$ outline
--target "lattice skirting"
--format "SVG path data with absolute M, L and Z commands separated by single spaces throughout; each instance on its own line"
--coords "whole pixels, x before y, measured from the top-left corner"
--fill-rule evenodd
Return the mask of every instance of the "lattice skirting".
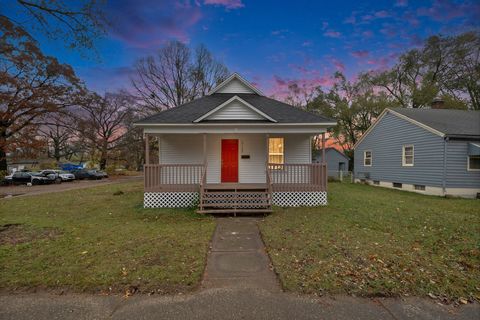
M 327 205 L 327 192 L 273 192 L 272 199 L 273 205 L 285 207 L 310 206 Z
M 144 208 L 164 208 L 187 207 L 191 207 L 198 203 L 199 196 L 199 192 L 144 192 Z

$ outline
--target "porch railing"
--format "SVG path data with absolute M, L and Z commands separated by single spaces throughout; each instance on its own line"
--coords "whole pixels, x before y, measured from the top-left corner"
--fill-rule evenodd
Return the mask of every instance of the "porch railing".
M 273 191 L 276 192 L 309 191 L 327 191 L 327 168 L 325 163 L 299 164 L 277 164 L 269 163 L 268 166 L 269 177 Z
M 172 191 L 198 192 L 204 176 L 205 168 L 203 164 L 146 164 L 144 167 L 144 171 L 145 191 L 150 192 L 163 192 Z

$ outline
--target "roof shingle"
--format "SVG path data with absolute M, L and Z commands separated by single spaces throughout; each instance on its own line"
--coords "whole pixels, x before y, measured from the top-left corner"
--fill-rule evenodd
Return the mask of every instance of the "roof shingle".
M 471 137 L 480 136 L 480 111 L 472 111 L 449 109 L 423 109 L 401 108 L 393 108 L 392 110 L 430 127 L 451 137 Z
M 184 124 L 191 123 L 200 117 L 236 95 L 267 115 L 274 119 L 279 123 L 330 123 L 335 122 L 335 120 L 297 108 L 282 102 L 269 98 L 255 94 L 229 93 L 216 93 L 192 101 L 183 105 L 167 110 L 161 112 L 141 120 L 136 124 Z M 241 121 L 245 123 L 250 121 Z

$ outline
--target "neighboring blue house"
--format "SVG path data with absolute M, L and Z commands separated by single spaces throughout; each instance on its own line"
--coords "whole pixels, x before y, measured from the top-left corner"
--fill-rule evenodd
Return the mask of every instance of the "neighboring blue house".
M 479 197 L 480 193 L 480 111 L 471 111 L 440 109 L 420 109 L 397 108 L 384 110 L 377 120 L 354 146 L 354 167 L 355 181 L 363 181 L 376 185 L 435 195 L 450 195 L 466 197 Z
M 328 174 L 329 176 L 338 177 L 341 170 L 344 173 L 348 172 L 349 168 L 349 158 L 343 153 L 334 148 L 330 147 L 325 149 L 325 155 L 327 166 Z M 314 157 L 313 162 L 318 163 L 322 163 L 322 155 L 320 150 Z

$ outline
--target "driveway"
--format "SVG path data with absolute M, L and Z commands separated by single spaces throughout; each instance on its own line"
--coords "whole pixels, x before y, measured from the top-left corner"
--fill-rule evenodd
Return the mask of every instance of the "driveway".
M 60 184 L 42 185 L 36 185 L 29 187 L 25 185 L 3 186 L 0 187 L 0 198 L 3 198 L 11 196 L 24 196 L 35 195 L 65 191 L 79 189 L 88 188 L 96 186 L 120 183 L 124 182 L 133 181 L 141 181 L 143 178 L 143 176 L 117 176 L 99 180 L 81 180 L 70 182 L 64 182 Z

